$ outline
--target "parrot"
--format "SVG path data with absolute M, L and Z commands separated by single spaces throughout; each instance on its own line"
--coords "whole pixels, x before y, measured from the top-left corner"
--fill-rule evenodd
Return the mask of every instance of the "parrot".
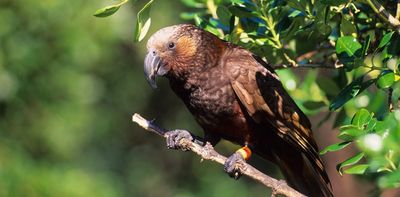
M 157 88 L 156 77 L 165 77 L 169 82 L 171 89 L 182 101 L 204 132 L 204 140 L 215 146 L 222 138 L 242 147 L 228 157 L 223 169 L 233 178 L 238 178 L 241 174 L 237 164 L 248 160 L 253 153 L 277 165 L 290 186 L 307 196 L 333 196 L 330 181 L 319 153 L 318 147 L 312 133 L 311 124 L 307 117 L 296 104 L 284 87 L 272 66 L 258 56 L 246 49 L 234 44 L 223 40 L 209 32 L 191 24 L 180 24 L 163 28 L 154 33 L 147 41 L 147 52 L 144 62 L 144 75 L 152 88 Z M 179 142 L 183 137 L 193 141 L 193 136 L 186 130 L 172 130 L 167 133 L 167 147 L 173 149 L 180 149 Z

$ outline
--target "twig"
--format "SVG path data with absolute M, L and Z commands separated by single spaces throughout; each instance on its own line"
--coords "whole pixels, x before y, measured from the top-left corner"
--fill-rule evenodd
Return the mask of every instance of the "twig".
M 264 174 L 255 168 L 250 165 L 246 163 L 243 169 L 242 173 L 255 180 L 272 189 L 272 195 L 284 195 L 290 197 L 304 197 L 304 195 L 298 192 L 289 186 L 288 186 L 286 182 L 282 180 L 278 180 Z M 182 139 L 179 143 L 182 146 L 190 150 L 198 155 L 203 159 L 213 161 L 223 165 L 227 159 L 226 157 L 216 152 L 210 143 L 206 143 L 206 145 L 202 146 L 195 142 L 186 139 Z M 153 125 L 153 121 L 149 121 L 140 116 L 139 114 L 135 113 L 132 117 L 132 121 L 136 123 L 143 128 L 165 138 L 167 130 L 160 127 L 154 124 Z
M 277 64 L 273 65 L 273 68 L 276 69 L 295 68 L 316 68 L 333 69 L 337 69 L 343 67 L 343 65 L 341 64 L 336 64 L 332 65 L 326 64 L 297 64 L 297 66 L 293 66 L 292 64 Z
M 374 0 L 365 0 L 374 11 L 376 13 L 386 22 L 389 24 L 400 34 L 400 23 L 399 19 L 390 14 L 378 1 Z
M 397 0 L 397 4 L 396 15 L 396 19 L 400 20 L 400 0 Z

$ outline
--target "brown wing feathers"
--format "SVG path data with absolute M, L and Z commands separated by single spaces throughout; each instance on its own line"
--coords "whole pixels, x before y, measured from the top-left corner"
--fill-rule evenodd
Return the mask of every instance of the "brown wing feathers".
M 234 57 L 232 61 L 227 61 L 227 68 L 234 69 L 241 69 L 246 68 L 248 72 L 242 72 L 231 80 L 232 87 L 249 114 L 255 121 L 261 124 L 271 124 L 279 133 L 276 134 L 303 153 L 314 167 L 325 183 L 329 185 L 329 179 L 325 171 L 321 160 L 318 154 L 318 148 L 312 136 L 311 125 L 307 117 L 304 115 L 284 89 L 278 77 L 268 65 L 259 58 L 254 58 L 250 57 L 247 51 L 242 52 L 235 48 L 238 54 Z M 239 65 L 237 65 L 237 57 L 241 60 Z

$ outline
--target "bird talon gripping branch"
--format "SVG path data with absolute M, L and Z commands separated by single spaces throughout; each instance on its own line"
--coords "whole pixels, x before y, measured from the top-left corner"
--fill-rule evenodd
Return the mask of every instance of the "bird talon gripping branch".
M 233 153 L 230 157 L 229 156 L 225 162 L 224 166 L 224 170 L 228 175 L 236 180 L 240 178 L 242 174 L 242 169 L 244 165 L 242 164 L 246 163 L 246 162 L 242 154 L 238 152 Z
M 166 133 L 165 132 L 166 140 L 166 144 L 168 149 L 180 149 L 185 151 L 188 150 L 188 147 L 186 147 L 181 144 L 181 140 L 184 139 L 186 139 L 192 141 L 193 139 L 193 138 L 189 132 L 185 130 L 180 130 L 176 129 L 178 130 L 173 130 Z

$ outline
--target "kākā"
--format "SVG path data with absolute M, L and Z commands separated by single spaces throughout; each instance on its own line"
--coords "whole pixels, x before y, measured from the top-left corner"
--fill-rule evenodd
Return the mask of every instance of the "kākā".
M 165 76 L 169 80 L 171 88 L 181 99 L 204 130 L 204 139 L 214 145 L 222 138 L 226 139 L 244 147 L 230 156 L 225 165 L 225 172 L 237 178 L 238 172 L 235 162 L 242 162 L 249 157 L 250 150 L 262 157 L 271 161 L 279 167 L 290 185 L 307 196 L 332 196 L 330 188 L 330 182 L 319 154 L 317 145 L 312 136 L 310 121 L 298 107 L 283 87 L 278 77 L 272 68 L 259 57 L 245 49 L 220 39 L 208 32 L 189 24 L 183 24 L 164 28 L 152 35 L 147 44 L 148 53 L 145 59 L 144 71 L 148 81 L 152 87 L 156 87 L 156 76 Z M 180 130 L 168 132 L 167 143 L 168 148 L 179 148 L 178 141 L 184 137 L 192 139 L 188 132 Z

